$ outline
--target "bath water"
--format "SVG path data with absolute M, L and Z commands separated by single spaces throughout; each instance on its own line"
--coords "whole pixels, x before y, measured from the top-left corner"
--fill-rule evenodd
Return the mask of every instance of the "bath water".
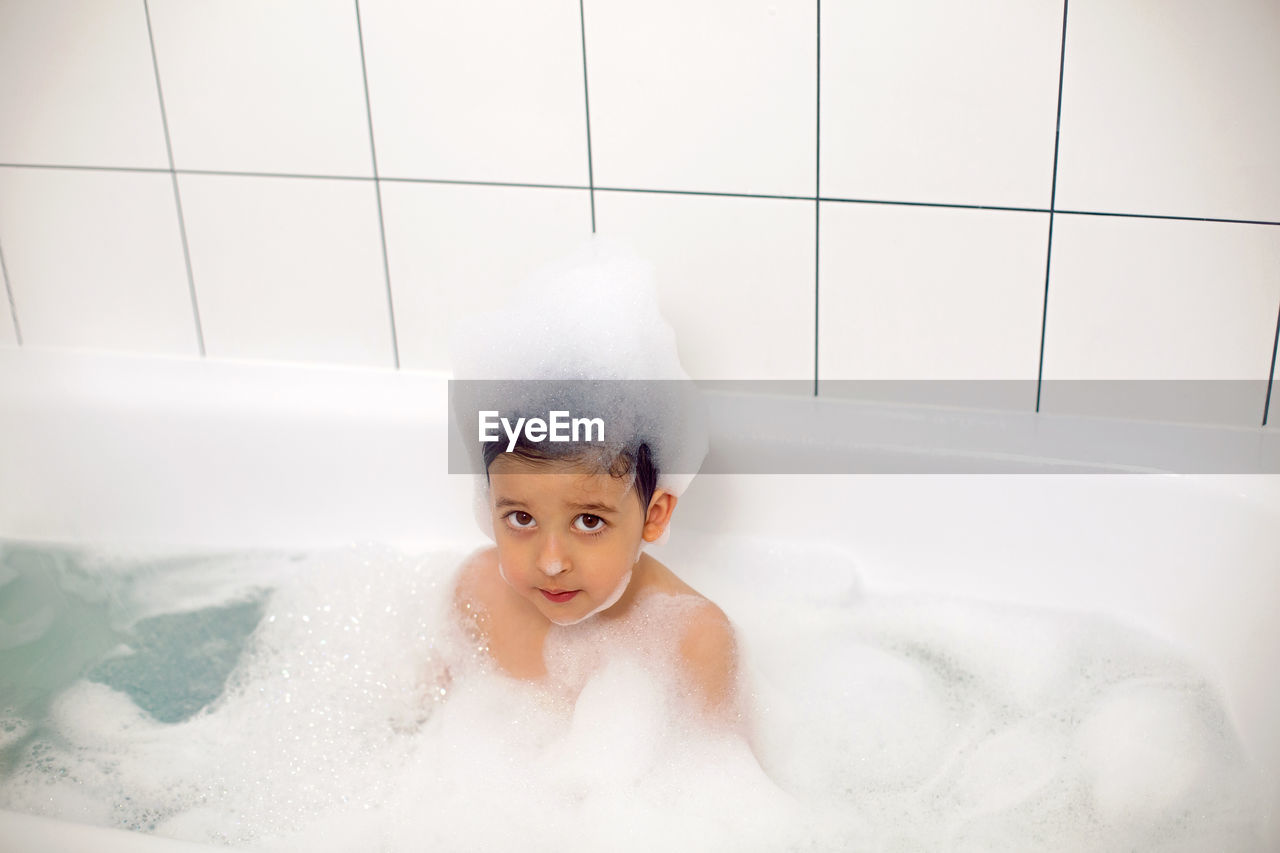
M 1255 779 L 1212 683 L 1169 647 L 1138 631 L 1099 617 L 957 600 L 882 595 L 862 588 L 856 564 L 838 547 L 683 536 L 653 553 L 727 612 L 738 632 L 752 737 L 707 728 L 685 711 L 657 660 L 605 652 L 591 621 L 561 630 L 554 654 L 582 665 L 581 691 L 570 698 L 496 674 L 447 617 L 452 575 L 464 551 L 409 554 L 370 544 L 324 552 L 153 555 L 0 542 L 0 807 L 179 838 L 263 849 L 987 851 L 1247 851 L 1260 849 Z M 662 607 L 639 630 L 665 631 Z

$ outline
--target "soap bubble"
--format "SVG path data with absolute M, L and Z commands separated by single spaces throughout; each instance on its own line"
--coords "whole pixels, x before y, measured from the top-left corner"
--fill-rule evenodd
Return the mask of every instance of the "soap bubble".
M 513 423 L 518 416 L 546 418 L 552 410 L 569 411 L 575 416 L 601 417 L 605 424 L 604 449 L 613 454 L 643 442 L 648 444 L 660 473 L 658 487 L 680 496 L 690 483 L 708 451 L 705 420 L 697 390 L 680 363 L 674 332 L 659 311 L 653 268 L 620 240 L 595 235 L 568 256 L 530 274 L 510 298 L 456 322 L 450 341 L 454 382 L 450 390 L 456 435 L 471 455 L 471 471 L 483 473 L 475 420 L 479 411 L 499 411 Z M 487 519 L 477 507 L 477 518 L 485 532 L 491 534 Z
M 488 311 L 460 319 L 454 328 L 451 351 L 455 379 L 688 379 L 678 357 L 674 332 L 662 317 L 658 307 L 652 267 L 620 240 L 595 234 L 571 254 L 530 274 L 512 296 Z

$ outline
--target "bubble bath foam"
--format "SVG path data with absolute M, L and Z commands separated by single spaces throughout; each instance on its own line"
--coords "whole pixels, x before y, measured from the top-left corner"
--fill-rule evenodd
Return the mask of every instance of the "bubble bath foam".
M 1151 636 L 1100 617 L 958 599 L 868 594 L 848 553 L 829 547 L 691 536 L 660 554 L 725 609 L 739 632 L 751 738 L 708 729 L 686 711 L 662 654 L 646 658 L 627 649 L 663 647 L 641 636 L 609 639 L 592 621 L 560 629 L 549 667 L 577 672 L 570 695 L 503 677 L 463 640 L 447 617 L 451 579 L 462 552 L 411 553 L 372 545 L 291 554 L 250 553 L 152 558 L 7 542 L 0 556 L 6 634 L 1 804 L 5 808 L 190 840 L 268 849 L 775 850 L 1261 850 L 1258 786 L 1220 699 L 1204 676 Z M 668 637 L 678 599 L 646 609 L 635 631 Z M 451 679 L 439 679 L 441 661 L 451 661 Z

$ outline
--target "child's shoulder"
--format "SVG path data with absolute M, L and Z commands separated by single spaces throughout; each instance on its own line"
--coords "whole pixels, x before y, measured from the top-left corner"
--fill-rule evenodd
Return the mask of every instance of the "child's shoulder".
M 498 555 L 496 546 L 487 546 L 475 550 L 462 561 L 455 580 L 455 595 L 472 591 L 497 574 Z
M 704 708 L 717 714 L 732 713 L 735 709 L 738 660 L 738 647 L 733 626 L 722 610 L 712 602 L 704 598 L 689 612 L 678 647 L 684 674 L 694 694 L 699 697 Z
M 668 567 L 646 554 L 642 559 L 649 561 L 645 577 L 646 596 L 661 595 L 679 596 L 687 605 L 689 629 L 700 636 L 727 630 L 731 628 L 728 618 L 716 604 L 682 580 Z
M 678 647 L 686 675 L 691 679 L 709 707 L 721 706 L 733 696 L 738 654 L 736 637 L 732 623 L 720 607 L 679 579 L 664 566 L 659 565 L 661 570 L 658 574 L 660 580 L 654 584 L 653 592 L 680 596 L 684 602 Z
M 699 595 L 697 604 L 688 611 L 683 629 L 679 647 L 681 655 L 692 672 L 704 674 L 709 671 L 725 672 L 731 669 L 736 657 L 736 641 L 733 625 L 718 605 Z
M 476 550 L 464 559 L 455 577 L 453 592 L 453 603 L 456 611 L 478 625 L 485 615 L 499 605 L 502 599 L 498 585 L 502 583 L 498 570 L 497 548 L 491 546 Z

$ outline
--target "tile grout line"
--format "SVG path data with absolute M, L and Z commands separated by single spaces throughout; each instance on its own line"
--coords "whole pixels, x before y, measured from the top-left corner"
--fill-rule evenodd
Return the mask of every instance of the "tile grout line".
M 17 344 L 19 347 L 23 346 L 23 341 L 17 313 L 16 306 L 11 288 L 3 251 L 2 243 L 0 243 L 0 275 L 3 279 Z
M 586 123 L 589 182 L 588 186 L 591 212 L 591 222 L 592 234 L 596 233 L 596 215 L 594 199 L 595 188 L 594 183 L 589 102 L 588 71 L 587 64 L 584 0 L 579 0 L 580 20 L 580 27 L 582 50 L 584 93 L 584 100 Z
M 370 141 L 370 149 L 381 247 L 384 270 L 384 277 L 392 346 L 394 369 L 399 370 L 401 366 L 398 348 L 398 339 L 389 265 L 383 208 L 376 155 L 376 148 L 369 91 L 359 0 L 353 0 L 357 26 L 357 37 L 360 53 L 362 76 Z
M 821 0 L 816 0 L 816 18 L 815 22 L 816 42 L 816 70 L 815 123 L 815 187 L 814 210 L 815 236 L 814 318 L 814 368 L 813 397 L 819 397 L 819 350 L 820 318 L 819 310 L 820 290 L 820 222 L 821 194 L 820 170 L 821 142 L 820 130 L 821 108 Z
M 1280 221 L 1238 219 L 1215 217 L 1201 217 L 1159 214 L 1143 214 L 1116 212 L 1057 209 L 1053 212 L 1058 214 L 1149 219 L 1196 222 L 1274 226 L 1280 226 Z
M 1063 11 L 1057 105 L 1053 167 L 1051 186 L 1051 196 L 1049 214 L 1045 277 L 1042 312 L 1035 412 L 1040 412 L 1043 381 L 1043 372 L 1049 293 L 1052 259 L 1053 232 L 1056 203 L 1056 186 L 1059 158 L 1061 118 L 1067 32 L 1067 17 L 1069 0 L 1063 0 Z
M 1277 357 L 1277 349 L 1280 348 L 1280 307 L 1278 307 L 1277 314 L 1276 330 L 1273 342 L 1273 348 L 1270 365 L 1269 378 L 1263 410 L 1263 416 L 1261 426 L 1265 427 L 1268 423 L 1270 404 L 1271 406 L 1271 392 L 1275 382 L 1275 372 Z
M 560 189 L 611 192 L 642 193 L 791 201 L 815 201 L 848 204 L 880 205 L 1049 214 L 1051 209 L 1044 208 L 938 202 L 900 201 L 884 199 L 831 197 L 804 195 L 782 195 L 705 191 L 571 185 L 383 176 L 378 175 L 378 183 L 413 183 L 470 186 Z M 56 164 L 0 163 L 0 168 L 31 169 L 54 169 L 156 173 L 186 175 L 204 175 L 298 179 L 367 181 L 376 179 L 366 176 L 255 172 L 193 169 L 70 165 Z M 1076 210 L 1057 208 L 1051 211 L 1057 215 L 1093 216 L 1280 227 L 1280 220 L 1258 220 L 1107 211 Z
M 144 9 L 156 83 L 169 168 L 174 195 L 176 211 L 186 270 L 199 355 L 203 358 L 207 356 L 192 267 L 188 239 L 185 227 L 185 218 L 182 206 L 179 184 L 173 156 L 170 133 L 167 122 L 167 116 L 161 83 L 148 0 L 143 0 Z
M 158 167 L 88 165 L 24 163 L 0 163 L 0 167 L 6 168 L 29 169 L 48 169 L 71 170 L 137 172 L 147 173 L 168 174 L 174 169 Z M 180 172 L 185 172 L 190 170 L 176 170 Z

